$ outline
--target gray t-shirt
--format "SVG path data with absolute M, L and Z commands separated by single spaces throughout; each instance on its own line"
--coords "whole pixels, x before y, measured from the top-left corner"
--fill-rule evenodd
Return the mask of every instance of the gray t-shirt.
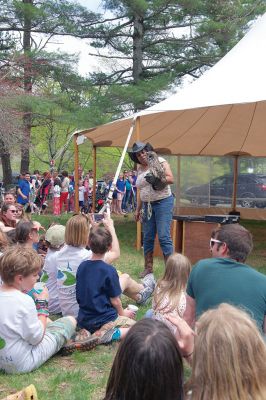
M 79 308 L 76 298 L 76 276 L 77 270 L 82 261 L 91 260 L 92 252 L 82 247 L 76 247 L 68 245 L 65 245 L 62 249 L 58 251 L 55 257 L 55 261 L 57 272 L 57 281 L 58 297 L 61 311 L 64 317 L 70 315 L 76 317 L 77 319 Z
M 171 190 L 170 185 L 166 185 L 165 189 L 159 190 L 155 190 L 151 187 L 153 186 L 147 182 L 145 178 L 146 174 L 150 172 L 150 170 L 144 168 L 140 165 L 138 170 L 138 174 L 136 182 L 136 186 L 140 191 L 140 197 L 141 201 L 146 202 L 151 202 L 161 200 L 170 196 L 171 194 Z M 162 163 L 166 161 L 163 157 L 159 157 L 159 162 Z

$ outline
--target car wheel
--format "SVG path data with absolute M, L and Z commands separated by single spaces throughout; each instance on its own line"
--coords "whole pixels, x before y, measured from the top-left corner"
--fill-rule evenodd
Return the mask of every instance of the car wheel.
M 243 208 L 254 208 L 256 204 L 255 200 L 252 200 L 255 198 L 254 194 L 250 193 L 246 193 L 244 194 L 243 194 L 239 197 L 241 198 L 240 203 Z
M 266 206 L 266 204 L 264 203 L 258 202 L 260 203 L 256 203 L 257 208 L 265 208 Z

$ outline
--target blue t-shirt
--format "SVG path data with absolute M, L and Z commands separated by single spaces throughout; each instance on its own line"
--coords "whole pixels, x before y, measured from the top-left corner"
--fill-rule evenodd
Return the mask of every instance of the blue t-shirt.
M 124 192 L 125 190 L 126 183 L 125 182 L 122 178 L 122 180 L 120 179 L 118 179 L 116 183 L 116 185 L 117 189 L 121 192 Z
M 30 189 L 30 183 L 28 181 L 23 179 L 19 181 L 19 187 L 23 195 L 27 196 L 27 199 L 23 199 L 19 194 L 17 197 L 17 202 L 24 205 L 24 204 L 28 203 L 29 199 Z
M 92 333 L 99 329 L 105 324 L 116 319 L 118 316 L 116 309 L 111 305 L 110 298 L 121 296 L 121 289 L 117 272 L 115 268 L 101 260 L 89 260 L 81 263 L 78 269 L 76 277 L 76 295 L 79 306 L 78 321 L 79 326 L 86 329 Z

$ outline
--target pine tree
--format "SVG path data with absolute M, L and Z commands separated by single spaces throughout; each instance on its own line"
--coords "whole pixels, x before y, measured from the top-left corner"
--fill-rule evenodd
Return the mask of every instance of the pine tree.
M 250 21 L 266 10 L 265 1 L 241 0 L 185 0 L 181 1 L 171 0 L 103 0 L 105 9 L 112 12 L 113 18 L 106 19 L 97 24 L 97 37 L 92 42 L 100 59 L 109 60 L 109 70 L 105 72 L 95 73 L 91 75 L 92 82 L 100 87 L 105 94 L 104 106 L 110 113 L 115 112 L 122 115 L 129 111 L 142 109 L 159 101 L 166 96 L 165 90 L 169 90 L 175 85 L 181 84 L 184 77 L 198 78 L 207 68 L 212 66 L 238 42 L 245 32 Z

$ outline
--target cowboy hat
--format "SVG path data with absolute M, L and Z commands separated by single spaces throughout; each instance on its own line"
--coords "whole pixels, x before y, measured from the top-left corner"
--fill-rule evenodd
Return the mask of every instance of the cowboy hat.
M 149 143 L 138 142 L 140 141 L 134 143 L 131 150 L 128 150 L 129 157 L 132 158 L 130 159 L 136 163 L 140 163 L 137 157 L 136 153 L 137 153 L 143 150 L 143 149 L 147 151 L 153 151 L 153 148 L 151 144 Z

